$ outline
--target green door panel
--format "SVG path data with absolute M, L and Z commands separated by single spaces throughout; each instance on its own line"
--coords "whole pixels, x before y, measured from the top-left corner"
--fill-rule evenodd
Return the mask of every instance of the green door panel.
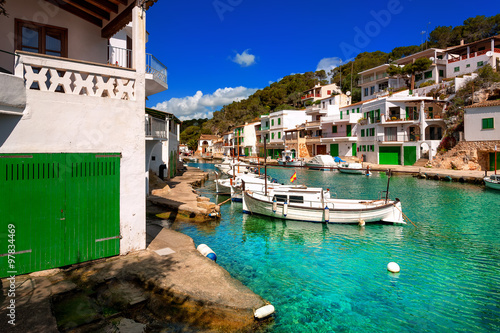
M 119 241 L 120 155 L 116 154 L 67 154 L 0 154 L 0 191 L 2 199 L 0 203 L 0 277 L 4 277 L 13 274 L 22 274 L 119 254 Z M 8 245 L 15 245 L 15 264 L 9 268 L 9 250 L 14 249 Z M 15 242 L 9 243 L 8 230 L 15 230 Z
M 339 156 L 339 145 L 337 144 L 330 144 L 330 155 L 336 157 L 334 156 Z
M 405 146 L 404 148 L 403 146 L 404 158 L 404 165 L 413 165 L 416 161 L 416 146 Z
M 495 153 L 489 153 L 489 160 L 490 164 L 489 167 L 489 171 L 491 171 L 495 170 Z M 500 168 L 500 153 L 497 152 L 497 168 Z
M 356 143 L 352 143 L 352 156 L 357 156 L 357 145 Z
M 399 165 L 400 163 L 400 147 L 397 147 L 390 146 L 386 147 L 379 147 L 379 164 L 384 165 Z

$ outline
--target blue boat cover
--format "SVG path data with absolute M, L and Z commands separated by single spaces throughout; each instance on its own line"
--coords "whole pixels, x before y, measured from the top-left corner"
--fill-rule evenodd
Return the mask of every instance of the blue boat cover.
M 335 158 L 334 156 L 334 161 L 338 163 L 341 162 L 347 162 L 343 160 L 339 157 L 337 155 Z

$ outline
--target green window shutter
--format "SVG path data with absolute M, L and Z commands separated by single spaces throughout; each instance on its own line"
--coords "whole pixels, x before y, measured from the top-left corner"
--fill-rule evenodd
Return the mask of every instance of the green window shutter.
M 340 113 L 340 119 L 343 119 L 343 115 L 341 110 Z
M 271 136 L 272 139 L 274 139 L 274 133 L 272 133 Z
M 482 129 L 493 129 L 494 127 L 494 123 L 493 118 L 483 118 L 482 121 Z
M 361 137 L 364 137 L 365 135 L 365 130 L 363 129 L 361 129 Z
M 332 133 L 337 133 L 337 126 L 332 126 Z
M 346 115 L 349 115 L 349 110 L 346 110 Z
M 278 125 L 282 124 L 281 123 L 281 118 L 278 118 Z
M 357 109 L 357 113 L 360 113 L 360 111 L 358 107 Z
M 278 132 L 278 139 L 281 139 L 281 132 Z
M 272 119 L 271 122 L 271 126 L 274 126 L 274 119 Z

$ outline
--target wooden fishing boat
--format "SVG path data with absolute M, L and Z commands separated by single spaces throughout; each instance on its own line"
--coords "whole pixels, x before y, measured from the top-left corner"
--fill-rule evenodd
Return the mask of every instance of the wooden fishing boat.
M 389 200 L 387 194 L 385 199 L 381 197 L 375 200 L 339 199 L 330 197 L 330 192 L 321 188 L 309 188 L 305 186 L 290 188 L 269 186 L 266 192 L 256 192 L 249 190 L 243 191 L 243 213 L 258 214 L 283 219 L 310 222 L 352 224 L 362 224 L 376 222 L 383 222 L 397 224 L 405 224 L 400 199 Z
M 365 172 L 365 170 L 363 168 L 361 163 L 341 163 L 340 165 L 339 163 L 338 169 L 341 173 L 356 174 L 364 174 Z
M 493 175 L 487 176 L 483 178 L 486 187 L 497 190 L 500 190 L 500 174 L 495 174 Z

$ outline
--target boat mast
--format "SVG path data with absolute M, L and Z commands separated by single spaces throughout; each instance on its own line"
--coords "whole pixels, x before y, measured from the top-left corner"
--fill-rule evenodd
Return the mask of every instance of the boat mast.
M 389 198 L 389 187 L 391 175 L 391 169 L 389 169 L 387 173 L 388 178 L 386 194 L 385 203 L 387 203 Z
M 266 148 L 267 136 L 265 136 L 264 139 L 264 171 L 265 189 L 265 196 L 267 196 L 267 166 L 266 162 L 267 158 L 266 158 L 267 153 Z
M 496 174 L 497 166 L 497 146 L 495 143 L 495 153 L 494 157 L 495 155 L 494 159 L 495 161 L 494 166 L 495 170 L 494 173 L 496 176 L 497 172 Z

